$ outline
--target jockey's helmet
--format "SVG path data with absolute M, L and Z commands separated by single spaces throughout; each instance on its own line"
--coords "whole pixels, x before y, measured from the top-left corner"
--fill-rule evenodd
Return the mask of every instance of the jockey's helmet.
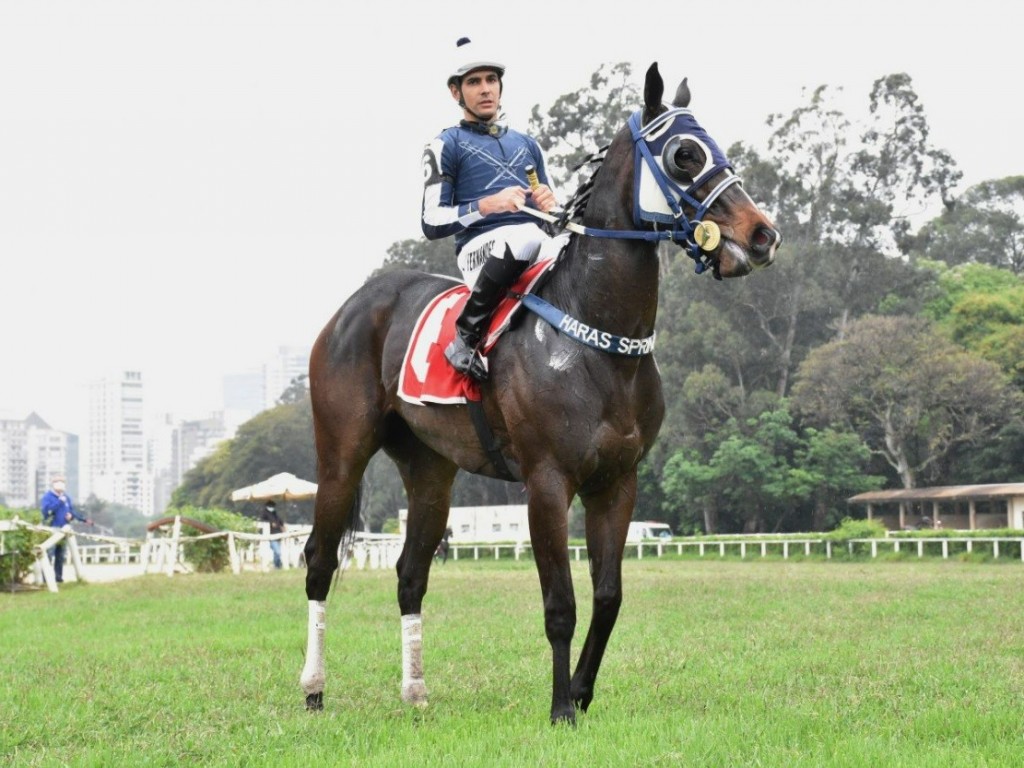
M 490 69 L 496 71 L 499 77 L 503 77 L 505 70 L 505 65 L 488 56 L 494 52 L 480 48 L 478 43 L 474 43 L 467 37 L 460 37 L 456 44 L 456 51 L 452 60 L 452 64 L 449 69 L 448 86 L 460 83 L 462 77 L 472 71 L 479 69 Z

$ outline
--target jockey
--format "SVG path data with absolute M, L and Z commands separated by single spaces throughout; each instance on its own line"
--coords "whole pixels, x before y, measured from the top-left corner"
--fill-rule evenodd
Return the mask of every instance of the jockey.
M 536 140 L 499 122 L 504 66 L 465 37 L 458 40 L 455 63 L 448 69 L 448 89 L 464 113 L 459 124 L 445 130 L 426 146 L 423 157 L 424 187 L 421 224 L 424 235 L 431 240 L 454 236 L 458 267 L 472 292 L 456 324 L 456 336 L 444 353 L 455 369 L 480 381 L 487 379 L 487 363 L 477 348 L 485 333 L 490 316 L 515 279 L 535 260 L 544 242 L 550 238 L 537 219 L 519 210 L 527 205 L 547 213 L 558 206 L 550 188 L 542 152 Z M 532 184 L 526 173 L 530 165 L 535 169 L 538 183 Z

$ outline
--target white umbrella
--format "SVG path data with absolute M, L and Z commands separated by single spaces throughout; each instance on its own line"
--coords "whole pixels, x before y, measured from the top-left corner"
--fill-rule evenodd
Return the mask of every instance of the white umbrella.
M 244 501 L 277 499 L 284 500 L 298 500 L 314 498 L 317 490 L 317 484 L 297 477 L 290 473 L 284 472 L 275 475 L 261 482 L 234 491 L 231 496 L 231 501 Z

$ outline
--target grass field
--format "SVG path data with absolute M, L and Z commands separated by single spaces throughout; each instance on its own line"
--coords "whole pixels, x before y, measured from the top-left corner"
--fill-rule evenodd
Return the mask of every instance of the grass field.
M 393 572 L 348 572 L 328 601 L 326 710 L 307 714 L 298 682 L 305 645 L 306 607 L 302 572 L 206 576 L 151 576 L 105 585 L 66 584 L 60 593 L 0 593 L 0 764 L 23 766 L 866 766 L 1020 766 L 1024 753 L 1024 566 L 950 562 L 643 561 L 625 562 L 625 603 L 598 681 L 594 703 L 575 728 L 549 726 L 550 652 L 544 634 L 537 577 L 530 563 L 451 562 L 435 568 L 424 609 L 424 654 L 431 705 L 423 711 L 401 706 L 399 622 Z M 581 614 L 574 650 L 578 651 L 589 617 L 590 590 L 584 563 L 574 571 Z

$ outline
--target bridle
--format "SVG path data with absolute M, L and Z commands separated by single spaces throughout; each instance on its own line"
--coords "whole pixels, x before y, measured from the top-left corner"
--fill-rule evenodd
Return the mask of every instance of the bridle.
M 526 207 L 521 210 L 579 234 L 598 238 L 656 241 L 666 240 L 680 245 L 695 262 L 695 273 L 700 274 L 714 266 L 713 253 L 721 241 L 720 229 L 714 221 L 705 221 L 708 210 L 729 187 L 742 183 L 742 178 L 735 174 L 731 164 L 715 143 L 698 123 L 689 109 L 672 107 L 645 125 L 641 125 L 642 111 L 635 112 L 628 121 L 634 147 L 634 229 L 605 229 L 585 226 Z M 665 169 L 665 157 L 673 142 L 681 137 L 692 138 L 705 150 L 706 162 L 701 173 L 686 187 L 681 186 Z M 654 184 L 660 191 L 664 209 L 653 211 L 642 197 L 642 192 L 647 192 L 645 182 Z M 727 175 L 700 201 L 698 191 L 711 179 L 724 171 Z M 604 159 L 601 150 L 591 161 Z M 678 130 L 670 131 L 678 119 L 681 124 Z M 693 211 L 692 216 L 685 215 L 687 207 Z

